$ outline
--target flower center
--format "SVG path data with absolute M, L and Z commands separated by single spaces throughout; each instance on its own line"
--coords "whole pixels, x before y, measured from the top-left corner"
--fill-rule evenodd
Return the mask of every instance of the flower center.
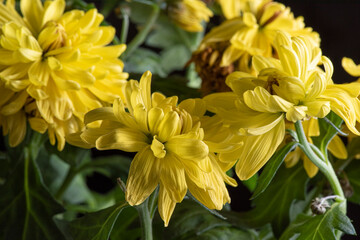
M 276 94 L 273 88 L 273 85 L 275 85 L 279 86 L 279 83 L 275 76 L 270 75 L 268 78 L 264 88 L 272 95 Z
M 54 21 L 49 21 L 44 27 L 40 33 L 38 39 L 38 41 L 40 45 L 43 50 L 43 55 L 47 54 L 46 53 L 56 49 L 64 47 L 66 44 L 67 35 L 65 30 L 63 26 L 60 24 Z

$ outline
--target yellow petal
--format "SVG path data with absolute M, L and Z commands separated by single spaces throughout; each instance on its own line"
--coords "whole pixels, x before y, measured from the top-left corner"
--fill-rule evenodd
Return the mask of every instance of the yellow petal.
M 142 203 L 155 189 L 159 182 L 160 160 L 155 157 L 150 149 L 150 145 L 137 153 L 131 163 L 129 174 L 126 185 L 126 199 L 130 205 L 138 205 Z
M 236 172 L 240 180 L 246 180 L 253 176 L 270 158 L 273 155 L 277 148 L 283 140 L 285 133 L 285 121 L 280 121 L 275 127 L 266 133 L 262 135 L 256 136 L 248 136 L 244 138 L 244 145 L 241 152 L 237 157 L 239 160 L 236 166 Z
M 163 119 L 159 125 L 158 130 L 159 128 L 159 140 L 162 142 L 166 142 L 166 141 L 174 136 L 179 134 L 181 129 L 180 117 L 179 116 L 176 112 L 172 111 L 167 113 L 166 113 Z
M 96 146 L 96 142 L 98 138 L 109 133 L 109 131 L 108 129 L 96 128 L 86 128 L 80 135 L 81 139 L 86 143 L 94 147 Z M 75 139 L 76 141 L 79 139 Z
M 25 91 L 21 91 L 23 92 L 17 93 L 12 97 L 12 98 L 11 102 L 8 104 L 4 106 L 2 106 L 1 110 L 1 114 L 6 115 L 10 115 L 14 114 L 20 110 L 24 105 L 28 97 L 28 93 Z
M 118 128 L 100 137 L 96 141 L 96 148 L 100 150 L 115 149 L 130 152 L 138 152 L 147 146 L 150 145 L 148 137 L 141 132 L 135 129 L 123 128 Z
M 20 5 L 21 11 L 26 21 L 28 22 L 32 29 L 36 36 L 40 31 L 42 27 L 42 19 L 44 10 L 42 4 L 40 0 L 21 0 Z
M 148 123 L 149 129 L 151 133 L 157 135 L 159 132 L 158 126 L 162 121 L 164 117 L 164 113 L 162 109 L 156 107 L 151 109 L 150 110 L 148 113 Z
M 175 154 L 180 158 L 196 161 L 200 161 L 207 157 L 207 156 L 209 152 L 208 146 L 202 141 L 197 139 L 181 137 L 183 136 L 181 135 L 170 138 L 165 144 L 165 148 L 170 152 Z
M 343 142 L 340 137 L 336 135 L 330 142 L 328 146 L 328 149 L 336 158 L 341 159 L 347 159 L 348 155 L 347 150 Z
M 6 121 L 8 125 L 9 135 L 9 143 L 10 147 L 14 147 L 18 145 L 24 140 L 26 133 L 27 128 L 26 127 L 26 122 L 27 124 L 26 117 L 24 111 L 18 111 L 17 113 L 6 117 Z
M 296 165 L 300 159 L 302 153 L 300 148 L 297 147 L 295 150 L 287 154 L 284 160 L 285 164 L 287 168 L 290 168 Z
M 119 97 L 118 99 L 114 100 L 113 107 L 113 112 L 114 114 L 118 120 L 120 122 L 126 126 L 130 128 L 138 128 L 137 124 L 130 114 L 125 111 L 125 108 L 123 102 Z
M 342 60 L 342 65 L 345 70 L 351 75 L 355 77 L 356 77 L 360 76 L 360 65 L 356 65 L 352 59 L 345 57 Z
M 144 105 L 146 109 L 150 109 L 152 107 L 151 102 L 151 79 L 152 75 L 150 71 L 146 71 L 142 76 L 139 82 L 139 86 L 141 90 L 141 93 Z
M 280 97 L 276 95 L 271 95 L 268 91 L 261 87 L 256 87 L 253 91 L 249 90 L 244 93 L 244 102 L 245 102 L 247 106 L 256 111 L 263 112 L 277 113 L 278 112 L 287 112 L 293 105 L 293 104 Z
M 17 59 L 18 59 L 22 62 L 27 63 L 39 60 L 41 59 L 42 53 L 41 51 L 38 51 L 27 48 L 20 48 L 15 52 Z
M 151 144 L 151 149 L 155 157 L 160 158 L 164 158 L 166 154 L 166 151 L 164 146 L 161 142 L 157 140 L 156 136 L 154 136 Z
M 31 118 L 27 119 L 29 120 L 30 127 L 34 130 L 39 132 L 43 134 L 44 133 L 45 133 L 48 127 L 48 125 L 45 120 L 41 118 L 37 118 L 33 117 L 35 118 Z
M 28 72 L 29 76 L 29 79 L 31 83 L 37 86 L 46 86 L 48 82 L 49 78 L 50 75 L 48 74 L 50 73 L 48 67 L 46 63 L 40 60 L 31 65 Z
M 52 21 L 58 21 L 59 19 L 62 15 L 65 9 L 65 5 L 66 5 L 64 0 L 56 0 L 52 1 L 48 1 L 45 6 L 45 9 L 42 21 L 42 23 L 44 26 L 47 22 Z
M 314 163 L 312 163 L 311 159 L 310 161 L 308 157 L 304 155 L 303 158 L 304 163 L 304 167 L 307 173 L 310 178 L 314 177 L 317 173 L 319 169 L 318 168 Z
M 198 116 L 200 117 L 204 115 L 206 111 L 206 105 L 204 101 L 205 100 L 200 99 L 196 98 L 198 99 L 187 99 L 181 102 L 178 106 L 181 109 L 185 109 L 187 113 L 188 113 L 193 116 Z
M 84 120 L 84 124 L 86 125 L 95 121 L 100 120 L 104 120 L 117 121 L 117 119 L 114 114 L 111 107 L 105 107 L 101 108 L 98 108 L 90 111 L 85 115 Z
M 75 146 L 82 148 L 89 149 L 95 146 L 86 142 L 81 138 L 81 132 L 77 133 L 75 133 L 67 135 L 66 137 L 66 141 L 67 143 L 72 145 Z
M 306 117 L 306 113 L 308 109 L 307 106 L 293 106 L 293 107 L 289 109 L 286 113 L 286 119 L 289 121 L 295 122 L 299 120 L 302 120 Z
M 324 118 L 331 110 L 330 102 L 329 101 L 325 101 L 317 100 L 316 101 L 304 102 L 304 105 L 308 108 L 306 113 L 310 116 L 313 117 Z
M 163 186 L 169 195 L 172 200 L 176 202 L 181 202 L 183 199 L 187 191 L 187 186 L 185 176 L 185 172 L 184 168 L 179 160 L 170 153 L 167 153 L 165 158 L 161 159 L 161 167 L 160 178 L 161 186 Z
M 136 121 L 139 127 L 144 133 L 148 133 L 149 132 L 148 125 L 148 121 L 147 119 L 148 115 L 146 110 L 144 106 L 140 104 L 133 108 L 134 111 L 133 114 Z
M 164 222 L 164 226 L 167 227 L 176 205 L 176 201 L 173 201 L 170 197 L 170 196 L 166 190 L 163 186 L 160 186 L 158 202 L 158 210 L 161 217 Z

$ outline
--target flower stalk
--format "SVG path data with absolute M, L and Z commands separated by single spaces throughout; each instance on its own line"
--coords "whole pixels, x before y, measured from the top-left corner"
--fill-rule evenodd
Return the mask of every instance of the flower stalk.
M 159 16 L 160 10 L 159 6 L 156 4 L 151 4 L 152 10 L 149 18 L 146 23 L 142 29 L 128 45 L 126 50 L 123 56 L 123 59 L 125 59 L 132 54 L 132 52 L 138 48 L 145 40 L 151 29 Z
M 137 211 L 138 211 L 141 224 L 142 234 L 142 239 L 145 240 L 153 240 L 152 221 L 151 211 L 149 207 L 149 198 L 143 202 L 143 203 L 136 207 Z
M 337 200 L 340 199 L 340 201 L 345 202 L 344 207 L 342 210 L 345 214 L 346 212 L 346 200 L 342 189 L 339 181 L 333 168 L 331 164 L 326 158 L 326 156 L 323 156 L 324 160 L 323 160 L 318 156 L 319 152 L 315 153 L 307 140 L 306 136 L 303 129 L 301 121 L 297 121 L 296 123 L 295 121 L 295 126 L 301 148 L 303 151 L 307 156 L 320 170 L 325 176 L 329 182 L 333 190 L 334 194 L 338 196 Z

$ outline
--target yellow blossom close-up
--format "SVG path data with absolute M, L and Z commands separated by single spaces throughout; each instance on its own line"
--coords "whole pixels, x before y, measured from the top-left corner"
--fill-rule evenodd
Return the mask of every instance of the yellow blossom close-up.
M 138 205 L 144 202 L 159 184 L 159 193 L 158 208 L 161 217 L 167 227 L 176 204 L 182 201 L 188 189 L 193 196 L 210 209 L 221 209 L 225 203 L 231 201 L 224 182 L 233 186 L 237 183 L 225 173 L 232 165 L 221 163 L 215 153 L 235 149 L 235 145 L 229 145 L 220 142 L 212 142 L 214 135 L 210 133 L 207 142 L 204 137 L 204 130 L 201 126 L 200 118 L 206 110 L 205 105 L 200 99 L 196 100 L 188 99 L 177 105 L 177 97 L 166 97 L 158 92 L 150 94 L 151 72 L 145 72 L 139 82 L 131 79 L 127 84 L 125 90 L 125 101 L 118 99 L 114 101 L 113 108 L 109 107 L 95 109 L 85 115 L 85 124 L 87 124 L 101 120 L 101 125 L 94 128 L 89 126 L 80 134 L 69 135 L 69 142 L 79 146 L 88 147 L 95 147 L 100 150 L 116 149 L 128 152 L 137 152 L 130 166 L 129 175 L 126 185 L 126 199 L 130 205 Z
M 95 8 L 86 12 L 79 10 L 73 10 L 64 13 L 65 7 L 65 0 L 44 1 L 44 5 L 40 0 L 20 0 L 21 15 L 15 10 L 15 1 L 8 0 L 4 3 L 0 3 L 0 26 L 1 30 L 0 39 L 0 93 L 4 96 L 0 103 L 0 121 L 4 135 L 9 135 L 10 146 L 17 146 L 25 137 L 27 121 L 33 130 L 43 133 L 47 131 L 51 144 L 57 143 L 59 151 L 64 148 L 65 135 L 82 130 L 84 114 L 90 110 L 112 103 L 115 98 L 122 97 L 122 89 L 129 74 L 123 72 L 123 62 L 117 58 L 126 48 L 125 44 L 109 46 L 115 35 L 115 27 L 107 26 L 100 26 L 104 18 Z
M 178 26 L 187 31 L 192 32 L 200 32 L 204 30 L 202 25 L 202 21 L 208 22 L 213 15 L 212 11 L 208 8 L 204 2 L 200 0 L 169 0 L 167 10 L 169 16 Z
M 279 32 L 275 41 L 275 46 L 279 59 L 254 56 L 252 60 L 257 77 L 244 72 L 233 72 L 227 79 L 227 83 L 233 92 L 212 94 L 205 97 L 209 110 L 219 115 L 228 126 L 235 130 L 244 143 L 243 147 L 231 153 L 220 154 L 220 160 L 234 162 L 238 161 L 236 165 L 236 171 L 240 179 L 245 180 L 254 175 L 268 160 L 273 154 L 281 143 L 285 135 L 285 122 L 305 121 L 309 118 L 324 118 L 331 110 L 343 119 L 347 127 L 358 136 L 360 132 L 354 127 L 360 119 L 359 111 L 360 103 L 357 97 L 360 92 L 360 83 L 340 84 L 334 84 L 331 78 L 333 70 L 331 61 L 322 55 L 320 50 L 310 39 L 305 36 L 291 38 L 289 34 Z M 320 68 L 317 64 L 323 64 L 324 70 Z
M 193 60 L 196 65 L 196 69 L 203 81 L 202 91 L 206 94 L 225 90 L 229 91 L 225 84 L 225 79 L 227 75 L 234 71 L 240 71 L 254 74 L 253 65 L 250 58 L 255 55 L 259 55 L 267 57 L 278 57 L 274 47 L 274 43 L 275 37 L 278 31 L 284 31 L 292 36 L 307 35 L 314 45 L 319 46 L 320 40 L 318 33 L 314 32 L 311 27 L 305 27 L 304 21 L 302 17 L 295 18 L 289 7 L 287 7 L 280 3 L 271 0 L 253 1 L 230 1 L 238 4 L 240 11 L 238 15 L 225 21 L 218 26 L 211 29 L 209 33 L 205 35 L 199 47 L 193 54 Z M 226 0 L 222 6 L 231 6 L 225 4 Z M 227 74 L 217 74 L 225 72 Z

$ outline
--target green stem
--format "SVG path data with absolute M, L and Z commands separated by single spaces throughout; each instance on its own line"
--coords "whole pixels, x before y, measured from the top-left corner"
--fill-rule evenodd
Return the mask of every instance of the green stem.
M 122 19 L 123 17 L 121 32 L 120 39 L 120 43 L 124 44 L 125 43 L 126 43 L 129 27 L 129 17 L 126 11 L 127 10 L 121 10 L 122 14 Z
M 136 207 L 137 211 L 138 211 L 141 223 L 142 233 L 142 239 L 145 240 L 151 240 L 153 239 L 152 228 L 152 220 L 149 207 L 149 198 L 147 198 L 142 204 Z
M 160 10 L 159 6 L 155 4 L 152 4 L 152 10 L 149 18 L 143 28 L 128 45 L 126 50 L 123 56 L 123 59 L 125 59 L 144 42 L 151 29 L 159 16 Z
M 340 183 L 332 166 L 330 162 L 324 157 L 325 161 L 323 160 L 315 153 L 307 140 L 306 136 L 303 129 L 301 121 L 297 121 L 295 124 L 296 131 L 299 139 L 300 146 L 309 159 L 316 165 L 325 176 L 329 182 L 335 194 L 342 198 L 345 203 L 346 203 L 346 200 L 342 189 Z M 345 205 L 345 209 L 343 209 L 343 212 L 346 213 L 346 204 Z
M 62 184 L 58 190 L 54 195 L 55 199 L 60 200 L 67 189 L 72 182 L 78 171 L 77 172 L 74 168 L 70 167 L 65 178 L 65 179 Z
M 150 197 L 149 201 L 149 205 L 150 217 L 153 218 L 155 214 L 155 212 L 157 208 L 158 197 L 159 189 L 159 185 L 155 190 L 153 194 Z

